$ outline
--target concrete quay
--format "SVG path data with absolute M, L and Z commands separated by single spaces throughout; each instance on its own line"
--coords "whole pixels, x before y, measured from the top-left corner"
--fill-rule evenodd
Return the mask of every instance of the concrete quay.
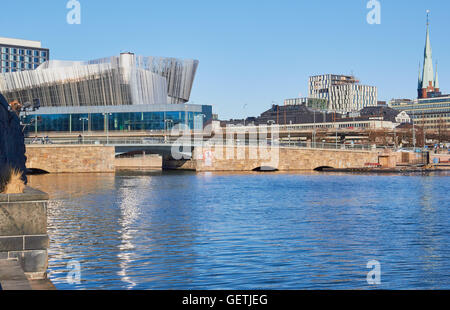
M 51 288 L 52 286 L 47 277 L 49 238 L 47 232 L 47 203 L 49 198 L 47 194 L 27 186 L 23 194 L 16 194 L 12 195 L 0 194 L 0 283 L 3 289 L 14 289 Z

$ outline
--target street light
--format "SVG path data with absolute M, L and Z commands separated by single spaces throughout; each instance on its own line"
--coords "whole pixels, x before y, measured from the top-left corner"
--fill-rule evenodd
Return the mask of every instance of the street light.
M 246 112 L 246 106 L 247 108 L 248 104 L 244 104 L 243 108 L 244 112 L 244 128 L 246 125 L 246 115 L 245 110 Z
M 172 119 L 165 119 L 164 122 L 165 126 L 164 124 L 164 142 L 167 142 L 167 133 L 169 129 L 168 123 L 171 123 L 173 128 L 173 125 L 174 123 Z
M 83 142 L 84 144 L 84 136 L 85 130 L 84 121 L 88 121 L 89 119 L 87 117 L 83 117 L 79 119 L 82 123 L 82 129 L 83 137 L 82 135 Z
M 106 117 L 108 116 L 112 116 L 112 113 L 103 113 L 104 119 L 104 126 L 106 130 L 107 138 L 107 146 L 109 143 L 109 118 Z

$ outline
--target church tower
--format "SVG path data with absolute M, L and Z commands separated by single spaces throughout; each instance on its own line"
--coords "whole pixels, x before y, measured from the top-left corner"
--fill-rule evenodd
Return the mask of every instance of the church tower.
M 427 22 L 426 41 L 425 45 L 424 58 L 423 71 L 421 75 L 419 75 L 418 99 L 433 97 L 434 94 L 439 92 L 439 85 L 437 71 L 434 75 L 431 44 L 430 35 L 430 30 L 429 15 L 430 11 L 427 11 Z

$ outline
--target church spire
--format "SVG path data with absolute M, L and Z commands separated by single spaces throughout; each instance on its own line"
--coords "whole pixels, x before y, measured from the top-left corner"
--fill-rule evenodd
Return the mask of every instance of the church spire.
M 421 89 L 423 90 L 423 97 L 427 97 L 426 92 L 434 92 L 434 77 L 432 57 L 432 52 L 430 36 L 429 17 L 430 12 L 428 9 L 427 14 L 427 26 L 426 39 L 424 55 L 424 61 L 422 79 L 422 85 Z
M 420 92 L 422 88 L 422 79 L 421 64 L 419 60 L 419 64 L 418 79 L 418 88 Z
M 438 71 L 437 67 L 438 65 L 436 61 L 436 67 L 435 76 L 434 87 L 436 92 L 439 92 L 440 87 L 439 86 Z

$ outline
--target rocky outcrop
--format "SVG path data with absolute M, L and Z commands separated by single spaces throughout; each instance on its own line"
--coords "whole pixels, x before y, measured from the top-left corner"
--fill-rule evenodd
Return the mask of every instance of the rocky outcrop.
M 18 169 L 23 172 L 26 171 L 26 162 L 24 138 L 22 127 L 18 116 L 13 112 L 8 110 L 9 105 L 4 97 L 0 93 L 0 175 L 4 174 L 5 169 L 12 168 Z M 22 179 L 26 182 L 25 172 Z

